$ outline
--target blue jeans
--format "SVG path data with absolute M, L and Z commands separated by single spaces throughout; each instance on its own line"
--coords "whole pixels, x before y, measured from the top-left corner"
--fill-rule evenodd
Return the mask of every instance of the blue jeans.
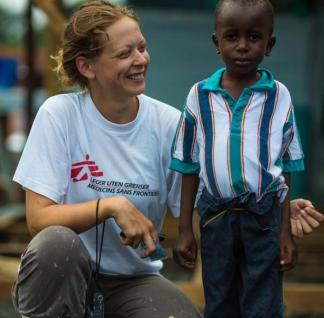
M 256 202 L 255 193 L 245 193 L 238 197 L 229 199 L 216 198 L 209 194 L 205 188 L 198 204 L 198 209 L 201 216 L 200 226 L 201 234 L 201 249 L 203 280 L 206 304 L 204 318 L 278 318 L 283 317 L 282 276 L 280 269 L 280 228 L 281 220 L 280 205 L 275 193 L 270 193 L 264 196 L 260 202 Z

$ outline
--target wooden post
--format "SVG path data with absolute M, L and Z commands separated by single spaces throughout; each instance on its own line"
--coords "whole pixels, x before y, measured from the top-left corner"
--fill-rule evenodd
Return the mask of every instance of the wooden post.
M 48 28 L 46 32 L 45 45 L 45 72 L 43 75 L 44 82 L 44 86 L 48 94 L 51 95 L 59 93 L 61 91 L 61 87 L 56 75 L 53 71 L 54 66 L 55 68 L 55 63 L 51 57 L 56 54 L 61 42 L 64 30 L 67 22 L 64 13 L 64 8 L 61 0 L 32 0 L 33 4 L 43 11 L 46 15 L 48 19 Z
M 27 72 L 26 76 L 24 80 L 24 84 L 27 90 L 26 101 L 26 108 L 27 128 L 27 132 L 29 132 L 32 124 L 33 118 L 33 100 L 34 86 L 35 88 L 34 81 L 34 65 L 33 61 L 34 51 L 34 33 L 32 21 L 32 0 L 29 0 L 27 6 L 26 16 L 27 32 L 25 37 L 26 41 L 26 56 Z

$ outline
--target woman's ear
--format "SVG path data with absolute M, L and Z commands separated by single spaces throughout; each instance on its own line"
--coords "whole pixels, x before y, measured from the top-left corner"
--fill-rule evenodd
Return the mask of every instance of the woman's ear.
M 269 56 L 276 42 L 276 38 L 275 36 L 271 36 L 268 41 L 267 49 L 266 50 L 266 54 L 264 55 Z
M 214 34 L 213 32 L 212 36 L 212 40 L 214 44 L 216 49 L 216 53 L 219 54 L 220 54 L 219 46 L 218 44 L 218 40 L 215 32 Z
M 95 78 L 95 74 L 93 71 L 91 64 L 90 64 L 88 59 L 83 56 L 78 56 L 75 61 L 76 65 L 77 68 L 81 75 L 82 75 L 89 80 L 93 79 Z

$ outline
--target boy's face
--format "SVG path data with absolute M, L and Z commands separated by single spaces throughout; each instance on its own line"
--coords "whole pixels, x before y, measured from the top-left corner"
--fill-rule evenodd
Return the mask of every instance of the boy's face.
M 252 76 L 256 74 L 259 65 L 263 59 L 264 55 L 268 55 L 275 43 L 275 38 L 271 35 L 272 25 L 271 18 L 261 6 L 245 6 L 232 2 L 228 2 L 223 4 L 217 18 L 216 29 L 213 35 L 213 40 L 216 47 L 219 51 L 226 65 L 227 72 L 231 73 L 233 76 L 244 77 Z

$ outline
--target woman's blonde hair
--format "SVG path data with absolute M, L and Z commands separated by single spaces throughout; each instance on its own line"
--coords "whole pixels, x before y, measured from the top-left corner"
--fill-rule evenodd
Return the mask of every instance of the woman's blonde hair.
M 128 17 L 139 23 L 139 19 L 133 11 L 126 7 L 116 5 L 104 0 L 95 0 L 83 5 L 73 14 L 65 28 L 62 45 L 56 56 L 52 57 L 56 60 L 57 65 L 55 69 L 64 87 L 70 87 L 75 85 L 79 85 L 83 89 L 87 88 L 87 80 L 77 69 L 75 61 L 78 56 L 83 56 L 90 59 L 99 56 L 108 39 L 108 35 L 104 32 L 106 28 L 110 26 L 123 17 Z

